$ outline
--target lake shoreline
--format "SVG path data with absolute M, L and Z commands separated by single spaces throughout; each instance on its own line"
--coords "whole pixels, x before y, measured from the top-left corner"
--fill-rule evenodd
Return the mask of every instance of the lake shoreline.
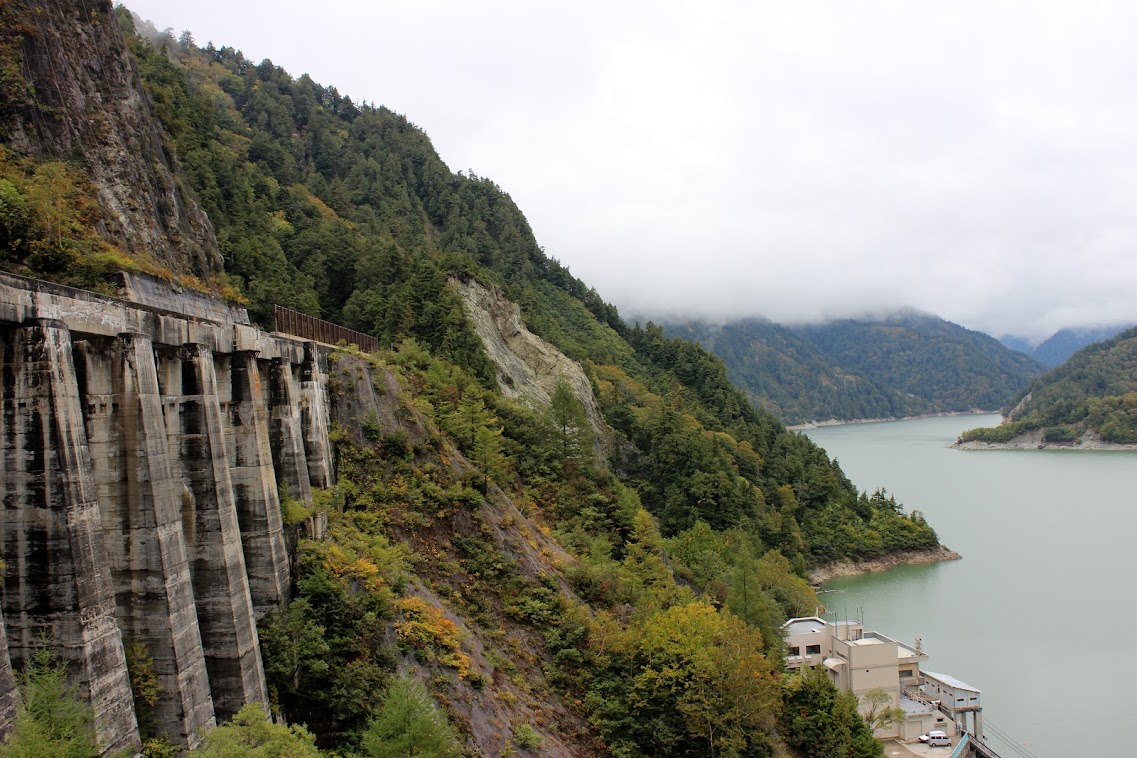
M 975 409 L 967 411 L 949 411 L 902 417 L 888 417 L 857 419 L 834 419 L 806 422 L 798 424 L 786 425 L 786 429 L 792 431 L 802 431 L 814 429 L 849 425 L 923 420 L 934 418 L 943 418 L 976 415 L 988 415 L 1000 412 L 996 410 L 982 410 Z
M 1084 433 L 1079 439 L 1069 442 L 1048 442 L 1043 439 L 1044 434 L 1043 430 L 1037 430 L 1014 437 L 1004 442 L 990 442 L 978 440 L 957 440 L 951 447 L 962 450 L 1033 450 L 1037 449 L 1052 450 L 1128 451 L 1137 451 L 1137 444 L 1112 443 L 1102 440 L 1099 435 L 1091 431 Z
M 942 545 L 932 548 L 901 551 L 861 561 L 855 561 L 847 559 L 827 563 L 810 570 L 808 574 L 808 581 L 815 586 L 835 578 L 859 575 L 882 571 L 905 565 L 921 565 L 961 559 L 962 555 Z

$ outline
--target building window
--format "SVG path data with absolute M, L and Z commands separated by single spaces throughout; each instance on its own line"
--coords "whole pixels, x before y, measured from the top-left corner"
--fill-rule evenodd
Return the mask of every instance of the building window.
M 913 669 L 901 669 L 899 672 L 899 676 L 902 678 L 909 678 L 913 676 Z
M 819 655 L 821 652 L 821 645 L 808 645 L 806 648 L 807 655 Z
M 794 646 L 789 648 L 789 654 L 792 656 L 800 656 L 800 647 Z

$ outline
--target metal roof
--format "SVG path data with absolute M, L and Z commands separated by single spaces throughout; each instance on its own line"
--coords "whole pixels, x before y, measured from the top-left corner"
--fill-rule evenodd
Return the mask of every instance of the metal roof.
M 939 682 L 955 689 L 959 689 L 977 693 L 981 693 L 981 690 L 966 683 L 950 675 L 927 671 L 920 672 L 927 678 L 935 679 Z

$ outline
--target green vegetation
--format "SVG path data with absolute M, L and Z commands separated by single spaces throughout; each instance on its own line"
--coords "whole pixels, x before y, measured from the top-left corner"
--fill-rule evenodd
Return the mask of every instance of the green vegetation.
M 809 756 L 847 756 L 851 758 L 876 758 L 883 755 L 882 745 L 873 738 L 868 725 L 859 717 L 857 698 L 853 694 L 836 690 L 823 670 L 804 668 L 796 675 L 789 677 L 783 691 L 783 721 L 787 742 Z
M 388 349 L 366 357 L 344 351 L 334 356 L 331 402 L 362 385 L 383 388 L 357 418 L 340 418 L 335 431 L 338 484 L 312 505 L 281 495 L 284 520 L 299 526 L 316 507 L 329 515 L 325 539 L 298 541 L 293 601 L 262 619 L 258 629 L 273 708 L 291 727 L 271 724 L 254 708 L 213 733 L 201 754 L 388 754 L 429 741 L 437 755 L 452 754 L 455 740 L 446 723 L 470 738 L 491 719 L 502 749 L 538 751 L 552 740 L 621 756 L 879 755 L 879 748 L 852 706 L 820 677 L 783 677 L 780 622 L 820 605 L 804 576 L 814 564 L 936 545 L 936 534 L 917 512 L 908 513 L 885 492 L 859 493 L 825 452 L 754 405 L 729 382 L 723 360 L 650 324 L 629 326 L 599 296 L 541 250 L 519 209 L 488 179 L 448 171 L 421 130 L 388 109 L 356 103 L 304 76 L 296 80 L 267 60 L 255 65 L 233 48 L 195 47 L 191 37 L 129 36 L 172 163 L 181 169 L 213 223 L 231 284 L 262 324 L 281 302 L 377 336 Z M 523 407 L 497 391 L 494 371 L 464 311 L 454 279 L 493 284 L 520 305 L 527 326 L 583 365 L 604 417 L 595 427 L 567 384 L 559 385 L 547 409 Z M 150 691 L 146 650 L 131 654 L 136 698 L 145 703 Z M 38 169 L 29 166 L 7 194 L 17 221 Z M 30 252 L 12 264 L 33 274 L 47 269 Z
M 196 758 L 318 758 L 319 754 L 312 737 L 303 727 L 271 723 L 260 705 L 250 704 L 243 707 L 230 722 L 207 732 L 202 747 L 189 753 Z
M 1108 340 L 1090 345 L 1078 351 L 1065 363 L 1037 379 L 1004 410 L 1008 422 L 997 427 L 974 429 L 964 433 L 960 440 L 1004 443 L 1024 434 L 1041 431 L 1043 442 L 1059 444 L 1075 442 L 1087 433 L 1093 433 L 1106 442 L 1120 444 L 1137 444 L 1137 327 L 1123 332 Z
M 405 678 L 398 678 L 393 682 L 383 699 L 379 713 L 370 723 L 362 738 L 362 753 L 370 758 L 457 758 L 461 753 L 457 736 L 449 725 L 445 716 L 434 705 L 429 695 L 420 684 Z
M 759 319 L 747 319 L 715 327 L 699 322 L 669 323 L 664 326 L 669 335 L 697 341 L 724 360 L 730 379 L 747 392 L 754 404 L 791 424 L 830 419 L 863 419 L 913 416 L 932 411 L 932 404 L 885 385 L 876 383 L 863 374 L 841 365 L 792 329 L 770 321 Z
M 1042 369 L 1036 362 L 1006 348 L 991 338 L 925 314 L 904 312 L 883 320 L 840 320 L 818 325 L 787 327 L 762 319 L 748 319 L 714 327 L 700 323 L 667 324 L 667 333 L 696 340 L 724 359 L 731 380 L 747 391 L 755 404 L 776 414 L 789 423 L 834 419 L 886 418 L 998 408 Z
M 16 156 L 6 148 L 0 145 L 0 269 L 53 281 L 68 285 L 112 294 L 107 277 L 117 271 L 142 271 L 164 277 L 171 276 L 150 262 L 135 260 L 99 236 L 95 229 L 104 219 L 89 180 L 79 168 L 59 161 L 46 161 Z
M 797 528 L 795 514 L 804 511 L 788 484 L 771 490 L 776 507 L 765 508 L 761 487 L 738 475 L 726 490 L 746 506 L 719 519 L 719 529 L 702 517 L 666 540 L 640 494 L 656 494 L 642 482 L 626 485 L 596 458 L 576 397 L 563 391 L 543 414 L 512 403 L 462 369 L 408 341 L 397 350 L 369 358 L 373 384 L 387 385 L 384 373 L 392 373 L 403 392 L 381 397 L 395 412 L 367 412 L 352 426 L 338 429 L 339 479 L 329 513 L 331 536 L 322 542 L 302 541 L 297 599 L 261 624 L 265 663 L 275 702 L 288 720 L 309 724 L 323 746 L 367 745 L 385 707 L 379 699 L 350 698 L 356 691 L 390 692 L 395 660 L 408 656 L 434 672 L 433 684 L 451 704 L 487 686 L 488 677 L 464 643 L 466 633 L 485 639 L 501 635 L 545 651 L 546 662 L 538 668 L 528 655 L 500 650 L 498 671 L 513 672 L 525 686 L 549 690 L 577 704 L 576 713 L 615 755 L 774 755 L 779 743 L 774 731 L 780 714 L 781 623 L 787 616 L 811 613 L 820 602 L 801 575 L 813 536 L 826 536 L 825 550 L 877 551 L 934 542 L 934 534 L 917 515 L 907 517 L 887 494 L 850 496 L 841 508 L 829 506 Z M 602 396 L 615 391 L 613 378 L 622 377 L 629 418 L 641 413 L 658 432 L 649 448 L 698 447 L 707 436 L 715 443 L 704 454 L 746 457 L 746 471 L 762 469 L 749 449 L 724 433 L 708 434 L 679 409 L 612 367 L 595 367 Z M 504 492 L 531 519 L 526 541 L 542 556 L 554 549 L 545 532 L 574 556 L 564 576 L 587 606 L 558 590 L 557 565 L 546 559 L 538 570 L 520 560 L 526 549 L 499 531 L 517 517 L 502 514 L 495 492 Z M 340 358 L 336 364 L 338 392 L 348 392 L 360 358 Z M 530 749 L 545 738 L 529 724 L 517 724 L 512 739 L 517 748 Z M 677 491 L 694 486 L 676 471 L 668 481 L 654 465 L 650 475 Z M 783 443 L 813 449 L 804 438 L 780 432 Z M 681 516 L 677 494 L 668 513 Z M 465 620 L 463 630 L 443 608 Z M 390 427 L 391 416 L 404 418 L 401 426 Z M 837 492 L 846 492 L 836 472 Z
M 79 699 L 77 686 L 69 680 L 66 664 L 59 660 L 45 645 L 38 648 L 19 677 L 18 683 L 20 699 L 13 733 L 0 748 L 0 754 L 7 758 L 92 758 L 99 755 L 93 727 L 93 709 Z
M 1048 369 L 1057 367 L 1070 358 L 1074 353 L 1090 344 L 1110 339 L 1125 330 L 1134 327 L 1132 323 L 1099 326 L 1076 327 L 1061 329 L 1037 345 L 1032 345 L 1027 339 L 1008 336 L 1001 337 L 1000 341 L 1007 346 L 1036 360 Z
M 874 382 L 931 403 L 934 411 L 964 411 L 1000 408 L 1043 368 L 1032 359 L 1007 349 L 991 336 L 972 331 L 930 315 L 908 310 L 878 321 L 840 320 L 821 325 L 801 327 L 798 332 L 844 368 L 863 374 Z

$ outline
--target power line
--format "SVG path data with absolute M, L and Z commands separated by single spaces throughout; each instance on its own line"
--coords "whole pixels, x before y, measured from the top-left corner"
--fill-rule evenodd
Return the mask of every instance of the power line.
M 984 718 L 983 723 L 984 731 L 989 731 L 994 735 L 1008 748 L 1024 758 L 1038 758 L 1032 752 L 1006 732 L 993 723 Z

